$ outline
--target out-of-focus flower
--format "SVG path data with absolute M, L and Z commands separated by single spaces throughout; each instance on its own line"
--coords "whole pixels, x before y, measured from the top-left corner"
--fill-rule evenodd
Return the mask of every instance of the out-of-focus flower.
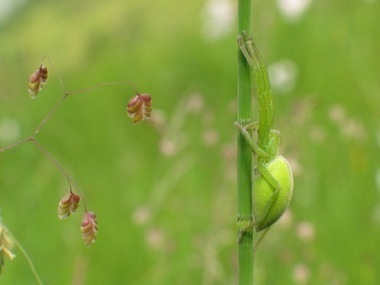
M 165 239 L 165 235 L 163 231 L 161 229 L 157 228 L 150 228 L 147 233 L 146 236 L 147 243 L 151 248 L 156 249 L 161 249 L 164 247 Z
M 274 91 L 282 93 L 286 93 L 290 92 L 294 89 L 296 85 L 297 75 L 297 66 L 293 61 L 286 59 L 281 60 L 281 61 L 273 63 L 268 67 L 268 71 L 272 87 Z
M 81 232 L 82 238 L 86 246 L 90 246 L 91 244 L 95 242 L 97 231 L 97 221 L 95 213 L 91 212 L 86 212 L 82 220 L 81 228 Z
M 1 0 L 0 3 L 0 24 L 4 23 L 10 19 L 11 19 L 13 15 L 19 11 L 22 6 L 26 4 L 27 1 L 25 0 Z
M 296 230 L 298 238 L 304 241 L 313 241 L 315 237 L 315 229 L 314 225 L 311 222 L 305 221 L 303 222 L 302 222 L 297 225 L 297 229 Z
M 295 22 L 300 19 L 310 5 L 311 4 L 311 0 L 277 0 L 277 4 L 279 8 L 280 11 L 287 20 L 291 22 Z
M 341 125 L 341 132 L 344 137 L 350 139 L 354 139 L 362 141 L 367 139 L 367 133 L 363 124 L 359 121 L 355 119 L 351 118 L 347 119 L 345 123 Z
M 344 107 L 337 104 L 330 107 L 328 114 L 331 121 L 340 128 L 340 132 L 343 137 L 347 139 L 366 140 L 368 135 L 362 122 L 354 118 L 349 117 L 346 113 Z
M 204 101 L 202 95 L 198 94 L 199 93 L 195 93 L 191 95 L 190 95 L 188 99 L 187 98 L 186 107 L 187 111 L 192 114 L 197 114 L 201 112 L 203 107 L 204 107 Z
M 33 99 L 37 96 L 38 92 L 42 89 L 42 85 L 46 83 L 48 75 L 48 71 L 46 67 L 42 65 L 34 72 L 33 72 L 29 78 L 29 93 L 31 98 Z
M 218 132 L 214 129 L 208 129 L 203 132 L 203 140 L 206 146 L 213 146 L 218 142 L 219 138 Z
M 75 212 L 79 205 L 80 198 L 81 197 L 72 192 L 70 192 L 70 193 L 64 196 L 60 201 L 58 205 L 58 215 L 59 219 L 64 219 L 68 217 Z
M 169 157 L 173 156 L 178 153 L 178 152 L 180 148 L 178 145 L 178 141 L 177 143 L 174 139 L 164 138 L 160 141 L 160 143 L 159 147 L 162 154 Z
M 330 107 L 328 112 L 329 118 L 332 122 L 338 125 L 343 125 L 346 120 L 347 119 L 345 110 L 343 106 L 338 104 L 335 104 Z
M 137 123 L 143 120 L 149 119 L 151 115 L 152 109 L 152 100 L 150 95 L 148 94 L 136 94 L 128 103 L 127 108 L 128 116 L 132 118 L 134 123 Z
M 137 209 L 136 209 L 133 214 L 132 219 L 133 222 L 138 225 L 145 225 L 151 218 L 151 209 L 148 207 L 141 207 Z
M 205 4 L 203 11 L 204 24 L 203 31 L 205 38 L 210 39 L 217 39 L 231 32 L 236 15 L 234 6 L 234 2 L 230 0 L 208 0 Z
M 308 266 L 304 264 L 298 264 L 294 267 L 293 272 L 293 278 L 296 284 L 306 284 L 310 278 L 310 270 Z

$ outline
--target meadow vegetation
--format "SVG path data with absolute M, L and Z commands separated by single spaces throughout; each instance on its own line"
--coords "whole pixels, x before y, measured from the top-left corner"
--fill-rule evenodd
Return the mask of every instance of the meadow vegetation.
M 67 90 L 77 90 L 100 82 L 132 80 L 141 93 L 147 92 L 152 96 L 154 109 L 151 120 L 134 125 L 124 110 L 133 90 L 124 85 L 106 86 L 68 98 L 38 134 L 39 141 L 62 165 L 81 187 L 89 207 L 97 213 L 99 229 L 96 243 L 89 248 L 82 244 L 79 228 L 83 207 L 68 221 L 60 221 L 56 214 L 57 202 L 68 191 L 65 177 L 30 143 L 0 154 L 0 204 L 2 220 L 28 252 L 45 284 L 139 284 L 143 285 L 178 284 L 237 284 L 236 207 L 236 70 L 236 1 L 221 0 L 199 1 L 121 1 L 27 1 L 0 24 L 0 147 L 30 136 L 36 126 L 63 94 L 56 74 L 52 71 L 42 93 L 33 102 L 28 95 L 28 77 L 39 65 L 46 54 L 50 57 Z M 294 175 L 294 194 L 289 209 L 264 240 L 256 254 L 255 277 L 259 284 L 379 284 L 380 240 L 380 139 L 379 28 L 379 1 L 364 0 L 355 2 L 313 1 L 298 14 L 292 14 L 282 6 L 283 1 L 253 1 L 253 34 L 268 65 L 275 94 L 275 126 L 282 134 L 281 153 L 289 159 Z M 34 284 L 32 274 L 25 259 L 17 250 L 14 261 L 7 260 L 0 276 L 0 284 Z

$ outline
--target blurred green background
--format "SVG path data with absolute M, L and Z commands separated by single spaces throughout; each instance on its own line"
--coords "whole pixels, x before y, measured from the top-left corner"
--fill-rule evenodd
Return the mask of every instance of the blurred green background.
M 236 1 L 222 0 L 196 1 L 145 1 L 141 0 L 25 1 L 0 0 L 0 145 L 5 146 L 28 136 L 63 94 L 57 74 L 61 76 L 65 90 L 77 90 L 100 82 L 131 80 L 139 91 L 151 93 L 154 108 L 152 121 L 134 125 L 125 112 L 126 103 L 134 94 L 132 88 L 122 85 L 102 87 L 69 97 L 38 134 L 37 139 L 71 175 L 84 193 L 88 208 L 98 215 L 99 231 L 96 243 L 88 249 L 81 241 L 79 227 L 83 213 L 83 203 L 71 219 L 60 221 L 56 216 L 57 201 L 68 192 L 67 182 L 57 168 L 30 143 L 0 154 L 0 204 L 2 220 L 30 255 L 45 284 L 237 284 L 236 225 L 236 131 L 234 127 L 236 86 Z M 257 284 L 380 284 L 380 109 L 379 56 L 380 4 L 378 0 L 346 1 L 279 1 L 253 1 L 253 34 L 269 67 L 275 96 L 276 127 L 282 132 L 282 152 L 292 163 L 295 181 L 294 197 L 288 211 L 272 230 L 258 250 L 255 263 Z M 17 248 L 14 261 L 7 260 L 0 277 L 0 284 L 36 284 L 27 262 Z M 48 83 L 36 99 L 30 100 L 27 90 L 28 76 L 39 66 L 44 55 L 48 55 L 55 69 L 45 62 L 50 70 Z

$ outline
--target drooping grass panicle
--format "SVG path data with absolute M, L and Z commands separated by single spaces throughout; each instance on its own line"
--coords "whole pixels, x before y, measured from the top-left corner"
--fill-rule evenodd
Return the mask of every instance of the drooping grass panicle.
M 95 214 L 92 212 L 88 212 L 83 195 L 77 184 L 63 167 L 37 140 L 37 136 L 51 117 L 68 97 L 72 95 L 89 92 L 94 89 L 104 86 L 115 85 L 129 85 L 133 88 L 135 95 L 129 101 L 126 108 L 128 116 L 131 117 L 134 123 L 149 119 L 152 111 L 152 99 L 150 95 L 146 93 L 139 93 L 134 84 L 130 81 L 118 81 L 102 82 L 86 88 L 70 91 L 66 89 L 61 77 L 48 56 L 44 56 L 40 65 L 29 77 L 28 87 L 31 98 L 35 98 L 41 91 L 43 85 L 47 83 L 48 78 L 50 78 L 48 68 L 44 63 L 45 60 L 50 66 L 58 79 L 62 89 L 62 95 L 55 104 L 42 119 L 30 136 L 10 145 L 0 148 L 0 152 L 12 149 L 26 142 L 32 142 L 39 151 L 53 163 L 66 179 L 69 186 L 69 193 L 62 198 L 58 204 L 57 214 L 60 219 L 64 219 L 76 212 L 80 201 L 84 204 L 85 214 L 81 227 L 82 237 L 87 245 L 94 243 L 97 230 L 97 223 Z M 3 246 L 2 253 L 11 252 L 5 246 L 4 231 L 1 236 L 3 239 Z M 80 195 L 74 193 L 74 190 L 78 191 Z

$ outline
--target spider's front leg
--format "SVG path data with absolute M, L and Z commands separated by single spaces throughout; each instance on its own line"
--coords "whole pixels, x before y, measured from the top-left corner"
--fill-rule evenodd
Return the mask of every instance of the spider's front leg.
M 252 40 L 251 38 L 246 31 L 243 31 L 242 34 L 238 35 L 237 40 L 238 45 L 240 50 L 251 67 L 254 67 L 255 65 L 254 54 L 252 54 L 252 50 L 251 46 L 252 44 Z
M 258 130 L 259 126 L 258 122 L 250 123 L 246 125 L 242 125 L 241 123 L 237 122 L 235 122 L 235 126 L 237 126 L 240 132 L 244 137 L 246 140 L 250 145 L 255 155 L 265 158 L 269 158 L 269 156 L 266 151 L 265 151 L 261 148 L 258 145 L 253 139 L 249 131 L 247 130 Z

